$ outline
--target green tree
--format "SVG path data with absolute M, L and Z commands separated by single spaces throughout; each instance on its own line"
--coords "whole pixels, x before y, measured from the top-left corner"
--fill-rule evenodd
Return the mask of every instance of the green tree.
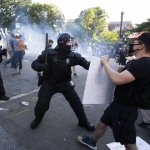
M 16 22 L 25 21 L 28 19 L 22 16 L 26 16 L 28 9 L 29 5 L 31 5 L 31 0 L 16 0 L 18 1 L 14 0 L 1 0 L 0 7 L 1 24 L 2 27 L 8 27 L 8 28 L 12 26 L 16 26 L 15 25 Z
M 11 25 L 15 20 L 15 15 L 14 4 L 14 0 L 1 0 L 0 7 L 0 14 L 1 20 L 0 18 L 1 22 L 1 26 L 3 27 L 7 27 Z
M 29 15 L 30 22 L 31 22 L 38 25 L 43 25 L 43 24 L 48 27 L 50 27 L 54 30 L 58 31 L 61 27 L 62 29 L 64 25 L 64 16 L 58 9 L 55 5 L 51 4 L 46 4 L 34 3 L 30 8 L 28 13 Z
M 17 23 L 24 24 L 33 23 L 37 25 L 43 25 L 44 23 L 44 26 L 50 27 L 54 30 L 58 31 L 59 29 L 63 28 L 64 24 L 64 15 L 59 11 L 57 7 L 53 5 L 43 4 L 36 3 L 32 4 L 31 0 L 1 0 L 0 7 L 1 25 L 1 27 L 5 27 L 10 28 L 10 27 L 14 28 L 16 24 Z
M 102 34 L 102 39 L 109 42 L 114 42 L 118 41 L 119 37 L 119 34 L 117 32 L 113 31 L 112 31 L 106 30 L 108 31 L 104 31 Z
M 106 13 L 102 8 L 98 7 L 93 7 L 95 8 L 90 8 L 81 12 L 78 18 L 77 18 L 76 22 L 80 24 L 87 33 L 92 40 L 96 40 L 101 38 L 103 32 L 108 29 L 108 25 L 106 21 L 107 15 Z
M 137 24 L 135 30 L 134 28 L 134 32 L 148 31 L 150 31 L 150 19 L 148 19 L 147 22 L 142 22 L 141 24 Z

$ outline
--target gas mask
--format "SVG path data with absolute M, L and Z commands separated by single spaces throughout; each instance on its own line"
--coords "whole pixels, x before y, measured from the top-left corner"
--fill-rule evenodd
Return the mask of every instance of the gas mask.
M 67 51 L 71 51 L 73 44 L 73 38 L 72 40 L 71 38 L 67 40 L 65 44 L 65 48 Z
M 59 46 L 66 52 L 68 53 L 72 51 L 71 50 L 73 45 L 74 40 L 73 36 L 69 33 L 64 33 L 60 34 L 57 41 Z

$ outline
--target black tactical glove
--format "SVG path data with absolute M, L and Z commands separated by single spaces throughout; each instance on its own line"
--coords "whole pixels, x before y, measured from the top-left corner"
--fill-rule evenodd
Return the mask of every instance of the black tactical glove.
M 0 55 L 7 56 L 7 49 L 4 48 L 3 50 L 1 46 L 0 48 Z

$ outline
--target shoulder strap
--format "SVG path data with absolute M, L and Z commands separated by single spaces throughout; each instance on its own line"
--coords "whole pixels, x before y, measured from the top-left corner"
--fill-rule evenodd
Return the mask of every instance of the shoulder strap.
M 53 49 L 48 49 L 48 54 L 54 55 L 52 54 L 57 54 L 57 52 Z
M 53 49 L 48 49 L 48 51 L 47 50 L 43 50 L 42 53 L 44 55 L 47 53 L 48 55 L 50 55 L 48 54 L 53 55 L 58 53 Z M 46 52 L 46 51 L 47 51 L 47 52 Z

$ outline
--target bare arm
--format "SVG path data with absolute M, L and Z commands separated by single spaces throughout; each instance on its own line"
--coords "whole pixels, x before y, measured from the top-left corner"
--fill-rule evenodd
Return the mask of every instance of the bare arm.
M 135 80 L 135 78 L 130 72 L 126 70 L 120 73 L 113 69 L 109 64 L 108 59 L 109 61 L 108 56 L 103 56 L 101 59 L 101 63 L 102 63 L 106 72 L 106 73 L 111 80 L 114 84 L 119 85 L 129 83 Z
M 124 66 L 121 65 L 119 66 L 117 71 L 119 72 L 123 72 L 122 71 L 124 67 Z

